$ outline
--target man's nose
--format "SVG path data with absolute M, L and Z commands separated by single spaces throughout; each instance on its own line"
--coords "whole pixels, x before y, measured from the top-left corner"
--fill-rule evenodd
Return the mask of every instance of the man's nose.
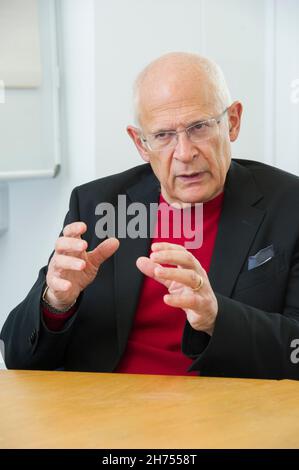
M 196 156 L 198 152 L 195 146 L 191 140 L 190 139 L 186 131 L 185 130 L 183 131 L 179 131 L 177 134 L 177 143 L 174 152 L 173 156 L 178 160 L 185 162 L 187 162 L 192 161 L 195 156 Z

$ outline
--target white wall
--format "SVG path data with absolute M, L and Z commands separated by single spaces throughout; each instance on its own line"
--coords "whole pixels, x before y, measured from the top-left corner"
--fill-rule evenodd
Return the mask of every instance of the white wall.
M 299 26 L 299 0 L 276 0 L 275 32 L 274 36 L 275 58 L 273 62 L 273 68 L 275 97 L 273 110 L 274 120 L 272 139 L 273 149 L 273 164 L 295 174 L 299 174 Z

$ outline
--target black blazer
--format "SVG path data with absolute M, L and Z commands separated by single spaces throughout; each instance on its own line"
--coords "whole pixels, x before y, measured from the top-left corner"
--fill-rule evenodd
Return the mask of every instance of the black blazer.
M 214 252 L 209 273 L 209 279 L 218 299 L 219 309 L 214 332 L 211 339 L 207 334 L 193 330 L 187 322 L 182 337 L 182 351 L 194 360 L 191 370 L 199 370 L 201 375 L 267 378 L 299 378 L 299 364 L 291 360 L 291 354 L 296 357 L 291 342 L 299 337 L 299 178 L 269 166 L 252 161 L 234 160 L 227 175 L 224 200 Z M 47 329 L 42 319 L 40 302 L 45 283 L 47 267 L 41 269 L 37 280 L 28 295 L 9 315 L 2 329 L 1 336 L 5 344 L 5 360 L 8 368 L 55 369 L 62 367 L 67 370 L 111 372 L 115 369 L 125 349 L 134 319 L 134 315 L 143 278 L 135 264 L 137 257 L 148 254 L 151 237 L 134 239 L 128 238 L 120 239 L 120 249 L 102 265 L 94 282 L 80 295 L 77 313 L 68 322 L 62 332 L 52 332 Z M 88 183 L 74 189 L 71 196 L 69 209 L 64 224 L 80 220 L 87 224 L 88 230 L 84 237 L 92 250 L 100 241 L 95 234 L 95 225 L 99 218 L 95 213 L 96 204 L 107 201 L 116 206 L 118 194 L 126 194 L 128 204 L 134 201 L 146 203 L 158 202 L 160 186 L 149 165 L 145 164 L 121 173 Z M 273 244 L 274 256 L 259 266 L 248 271 L 248 257 Z

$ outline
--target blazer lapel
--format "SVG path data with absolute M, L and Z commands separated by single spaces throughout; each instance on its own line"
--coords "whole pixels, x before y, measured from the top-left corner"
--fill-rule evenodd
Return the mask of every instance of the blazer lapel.
M 209 272 L 209 277 L 213 290 L 218 293 L 230 297 L 240 271 L 246 261 L 250 247 L 265 215 L 265 211 L 253 206 L 263 197 L 257 186 L 249 170 L 235 162 L 232 163 L 226 179 L 223 207 L 219 223 L 215 246 Z
M 140 272 L 136 266 L 136 259 L 140 256 L 147 256 L 150 248 L 150 244 L 151 240 L 150 233 L 151 226 L 150 222 L 154 223 L 155 214 L 152 210 L 152 218 L 149 217 L 151 213 L 150 208 L 150 203 L 158 203 L 160 191 L 160 183 L 150 169 L 150 171 L 146 176 L 127 189 L 126 194 L 127 198 L 126 202 L 127 206 L 132 203 L 136 202 L 141 203 L 146 207 L 147 229 L 147 234 L 146 238 L 131 238 L 127 236 L 124 238 L 120 238 L 120 245 L 114 257 L 115 269 L 115 302 L 119 344 L 121 353 L 125 348 L 134 317 L 135 312 L 144 275 Z M 134 216 L 126 216 L 126 225 L 128 228 L 128 223 Z

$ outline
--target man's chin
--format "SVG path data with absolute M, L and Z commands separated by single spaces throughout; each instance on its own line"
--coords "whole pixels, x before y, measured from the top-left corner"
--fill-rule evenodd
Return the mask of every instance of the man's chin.
M 189 204 L 187 205 L 198 203 L 202 203 L 214 198 L 213 197 L 214 192 L 211 188 L 207 188 L 202 185 L 193 185 L 193 187 L 176 188 L 176 191 L 174 191 L 170 194 L 162 194 L 166 201 L 171 204 L 175 203 L 180 204 Z
M 191 188 L 189 189 L 185 189 L 184 191 L 180 191 L 178 194 L 178 200 L 183 203 L 188 204 L 202 203 L 209 199 L 209 194 L 208 192 L 203 190 L 204 189 L 198 190 L 196 192 L 195 188 Z

